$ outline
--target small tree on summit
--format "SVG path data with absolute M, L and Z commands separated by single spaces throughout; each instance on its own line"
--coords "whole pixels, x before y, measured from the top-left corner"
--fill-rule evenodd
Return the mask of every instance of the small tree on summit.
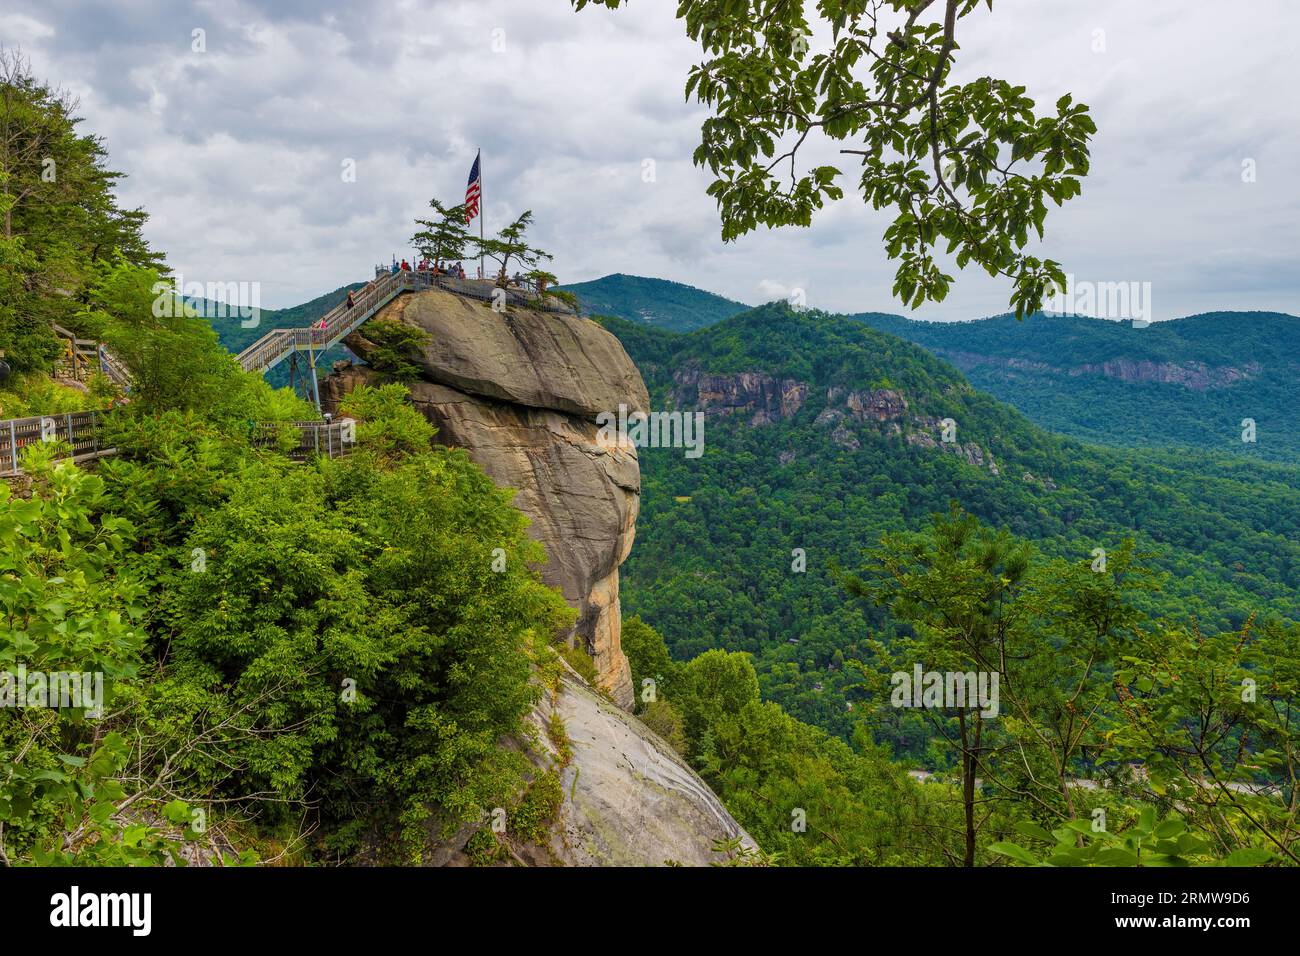
M 446 208 L 438 199 L 432 198 L 429 204 L 439 218 L 425 220 L 417 219 L 416 224 L 426 228 L 412 236 L 412 242 L 424 257 L 431 260 L 442 260 L 459 261 L 466 258 L 466 248 L 471 242 L 466 223 L 466 208 L 464 204 Z
M 531 210 L 526 210 L 512 223 L 503 229 L 493 238 L 476 241 L 480 252 L 500 264 L 499 276 L 506 276 L 512 259 L 530 273 L 538 270 L 539 263 L 543 260 L 551 260 L 553 256 L 541 249 L 528 245 L 525 233 L 534 220 Z

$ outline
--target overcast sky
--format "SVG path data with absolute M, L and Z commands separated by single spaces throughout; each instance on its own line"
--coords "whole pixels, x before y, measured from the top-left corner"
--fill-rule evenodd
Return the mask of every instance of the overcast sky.
M 809 230 L 764 231 L 724 246 L 706 176 L 689 162 L 704 113 L 683 99 L 684 76 L 700 52 L 685 37 L 672 0 L 633 0 L 625 10 L 572 12 L 567 0 L 117 0 L 111 4 L 53 0 L 6 0 L 0 15 L 0 44 L 27 52 L 37 74 L 76 93 L 87 130 L 104 136 L 113 167 L 129 175 L 120 188 L 124 201 L 151 213 L 147 236 L 187 281 L 260 281 L 264 306 L 289 306 L 366 276 L 374 263 L 402 253 L 429 196 L 460 202 L 476 146 L 484 150 L 485 207 L 489 232 L 526 206 L 536 211 L 538 243 L 556 255 L 552 269 L 566 282 L 620 272 L 670 278 L 755 304 L 804 288 L 809 305 L 837 311 L 905 311 L 890 295 L 893 271 L 879 238 L 888 220 L 853 195 L 821 214 Z M 1300 69 L 1294 45 L 1300 14 L 1296 0 L 999 0 L 963 22 L 961 73 L 994 74 L 1024 85 L 1043 103 L 1068 91 L 1091 106 L 1099 128 L 1084 194 L 1050 216 L 1044 250 L 1083 282 L 1150 282 L 1155 319 L 1234 308 L 1300 312 Z M 973 318 L 1005 311 L 1010 286 L 967 269 L 942 306 L 922 306 L 918 318 Z M 206 53 L 193 51 L 195 29 L 205 30 Z M 1245 160 L 1254 160 L 1256 182 L 1242 182 Z M 355 183 L 341 175 L 347 160 L 355 161 Z

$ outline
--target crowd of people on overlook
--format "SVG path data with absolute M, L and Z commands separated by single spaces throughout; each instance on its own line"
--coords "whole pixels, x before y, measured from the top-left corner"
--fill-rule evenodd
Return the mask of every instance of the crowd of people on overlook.
M 404 271 L 428 274 L 434 276 L 446 276 L 463 280 L 468 277 L 462 263 L 439 260 L 422 259 L 414 266 L 405 258 L 398 260 L 395 256 L 389 268 L 378 264 L 375 268 L 376 279 L 384 275 L 396 275 Z M 513 277 L 508 276 L 503 267 L 496 276 L 496 282 L 503 287 L 534 288 L 539 292 L 545 292 L 545 281 L 533 282 L 530 278 L 517 271 Z M 346 299 L 346 309 L 353 309 L 361 296 L 372 287 L 374 279 L 360 289 L 348 291 Z M 312 325 L 313 339 L 318 340 L 327 327 L 327 320 L 323 317 Z M 478 279 L 484 278 L 480 267 Z
M 431 274 L 436 276 L 442 275 L 465 279 L 466 274 L 461 262 L 445 263 L 441 260 L 435 260 L 423 259 L 413 268 L 409 261 L 405 259 L 398 261 L 395 257 L 388 271 L 392 274 L 397 274 L 402 271 L 412 271 Z M 383 271 L 383 267 L 376 267 L 377 275 Z

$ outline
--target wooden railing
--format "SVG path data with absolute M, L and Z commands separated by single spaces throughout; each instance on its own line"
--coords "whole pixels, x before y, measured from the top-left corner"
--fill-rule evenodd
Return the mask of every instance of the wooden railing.
M 79 461 L 116 454 L 117 448 L 103 447 L 104 416 L 111 413 L 87 411 L 0 421 L 0 476 L 12 476 L 21 473 L 20 462 L 22 450 L 29 446 L 49 442 L 66 442 L 71 450 L 61 458 Z M 293 460 L 304 461 L 316 453 L 336 458 L 350 453 L 355 445 L 355 420 L 341 419 L 333 422 L 307 421 L 284 423 L 298 430 L 298 443 L 288 454 Z M 260 446 L 273 445 L 283 425 L 279 423 L 254 423 L 254 444 Z
M 74 333 L 54 323 L 54 332 L 67 343 L 68 351 L 72 361 L 72 376 L 78 380 L 84 380 L 86 371 L 92 369 L 102 372 L 115 384 L 124 387 L 129 386 L 131 382 L 128 370 L 102 343 L 96 340 L 77 337 Z
M 65 442 L 72 448 L 69 456 L 76 461 L 113 453 L 114 449 L 101 448 L 101 426 L 99 413 L 91 411 L 44 416 L 40 416 L 0 421 L 0 474 L 18 474 L 21 450 L 31 445 L 57 441 Z

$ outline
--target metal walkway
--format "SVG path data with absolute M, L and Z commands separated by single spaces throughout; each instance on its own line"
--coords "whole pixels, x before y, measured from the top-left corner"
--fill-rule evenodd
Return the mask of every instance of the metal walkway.
M 463 297 L 565 314 L 575 314 L 568 306 L 536 294 L 513 289 L 500 289 L 490 280 L 469 280 L 423 271 L 401 270 L 381 273 L 369 284 L 354 294 L 354 306 L 348 307 L 346 300 L 326 313 L 318 322 L 307 328 L 272 329 L 238 355 L 239 364 L 247 371 L 264 373 L 288 358 L 296 363 L 299 353 L 304 353 L 310 373 L 310 397 L 320 409 L 316 362 L 318 354 L 336 345 L 363 325 L 399 295 L 438 288 Z

